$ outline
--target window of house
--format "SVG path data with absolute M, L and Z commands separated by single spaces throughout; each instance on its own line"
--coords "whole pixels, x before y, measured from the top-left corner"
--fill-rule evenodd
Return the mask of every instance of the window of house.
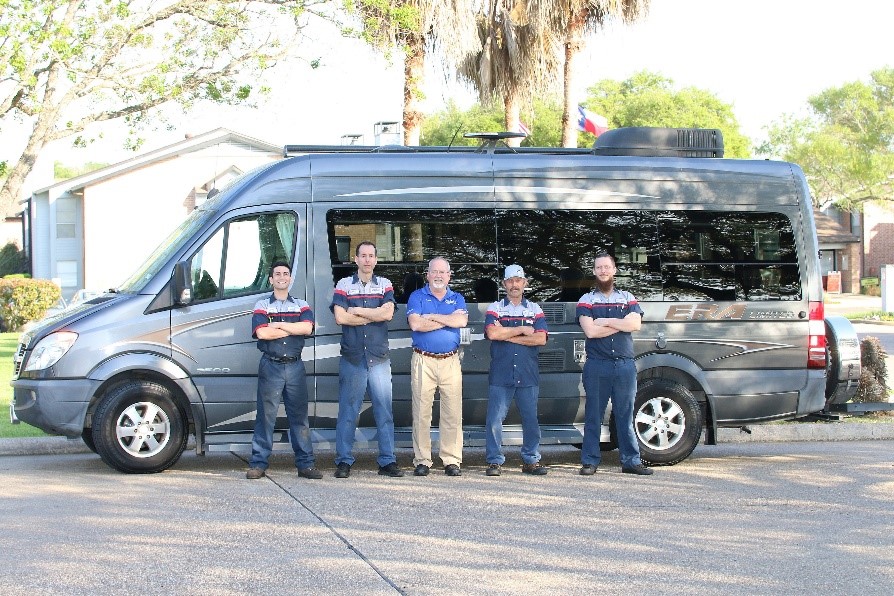
M 56 229 L 56 238 L 61 239 L 76 238 L 76 225 L 77 207 L 75 199 L 71 198 L 60 198 L 55 201 Z
M 248 294 L 269 289 L 269 268 L 274 261 L 283 259 L 292 264 L 294 255 L 296 220 L 295 213 L 274 213 L 246 217 L 228 221 L 209 238 L 191 260 L 191 274 L 194 300 L 199 301 Z

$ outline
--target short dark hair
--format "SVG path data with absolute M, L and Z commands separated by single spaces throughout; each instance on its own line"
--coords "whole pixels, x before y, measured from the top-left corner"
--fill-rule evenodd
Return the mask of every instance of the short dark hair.
M 270 267 L 269 272 L 269 276 L 273 278 L 273 273 L 275 268 L 280 267 L 286 267 L 291 275 L 291 267 L 289 262 L 283 259 L 277 259 L 279 260 L 274 260 Z
M 610 258 L 614 266 L 615 264 L 616 266 L 616 261 L 614 257 L 612 255 L 605 251 L 597 251 L 594 258 L 594 261 L 601 258 Z
M 357 246 L 355 250 L 355 256 L 359 256 L 359 252 L 361 247 L 365 245 L 371 246 L 374 251 L 374 253 L 377 257 L 377 248 L 375 244 L 373 242 L 369 241 L 361 241 Z

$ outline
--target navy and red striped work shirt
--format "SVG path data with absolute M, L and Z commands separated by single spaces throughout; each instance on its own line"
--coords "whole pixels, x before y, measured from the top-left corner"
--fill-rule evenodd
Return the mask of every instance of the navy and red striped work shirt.
M 598 290 L 594 290 L 581 297 L 576 307 L 576 317 L 588 316 L 594 319 L 603 318 L 613 318 L 622 319 L 632 312 L 638 313 L 641 317 L 644 314 L 636 299 L 631 293 L 622 290 L 614 289 L 608 297 Z M 634 358 L 634 351 L 632 334 L 628 332 L 618 332 L 603 338 L 587 338 L 585 346 L 587 358 L 615 360 L 625 358 Z
M 276 300 L 275 295 L 271 294 L 267 297 L 257 301 L 253 309 L 252 324 L 252 337 L 257 338 L 257 329 L 267 326 L 270 322 L 283 322 L 294 323 L 310 321 L 313 325 L 314 319 L 313 312 L 306 301 L 290 296 L 284 301 Z M 294 357 L 300 360 L 306 337 L 302 335 L 290 335 L 283 338 L 274 340 L 266 340 L 258 339 L 257 344 L 258 349 L 264 353 L 275 358 L 288 357 Z
M 379 321 L 357 326 L 353 325 L 342 325 L 341 356 L 354 365 L 366 360 L 368 365 L 374 365 L 388 360 L 388 321 Z M 364 284 L 356 273 L 352 276 L 343 278 L 337 283 L 330 308 L 333 312 L 336 305 L 346 309 L 353 307 L 376 308 L 388 302 L 395 302 L 392 284 L 387 278 L 373 275 L 369 283 Z
M 527 346 L 508 341 L 490 341 L 491 360 L 489 378 L 489 385 L 508 387 L 531 387 L 539 385 L 539 369 L 538 358 L 539 346 Z M 501 327 L 511 327 L 528 326 L 533 327 L 535 332 L 547 333 L 547 326 L 543 310 L 535 303 L 523 298 L 519 305 L 515 305 L 508 298 L 493 303 L 488 307 L 485 318 L 485 328 L 492 326 L 498 321 Z

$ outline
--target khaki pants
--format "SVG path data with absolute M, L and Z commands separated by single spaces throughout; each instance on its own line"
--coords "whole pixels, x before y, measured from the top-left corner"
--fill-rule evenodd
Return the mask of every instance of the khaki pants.
M 433 463 L 431 451 L 431 430 L 432 412 L 435 390 L 440 390 L 439 443 L 439 456 L 444 466 L 452 464 L 460 465 L 462 461 L 462 382 L 461 365 L 459 355 L 438 359 L 413 353 L 411 361 L 411 385 L 412 395 L 414 466 L 421 464 L 431 467 Z

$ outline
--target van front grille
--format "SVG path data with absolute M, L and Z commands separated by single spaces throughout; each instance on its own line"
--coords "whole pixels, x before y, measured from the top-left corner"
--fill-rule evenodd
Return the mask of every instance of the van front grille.
M 25 349 L 26 351 L 26 343 L 20 343 L 13 357 L 14 361 L 14 367 L 13 380 L 17 379 L 20 373 L 24 359 Z

